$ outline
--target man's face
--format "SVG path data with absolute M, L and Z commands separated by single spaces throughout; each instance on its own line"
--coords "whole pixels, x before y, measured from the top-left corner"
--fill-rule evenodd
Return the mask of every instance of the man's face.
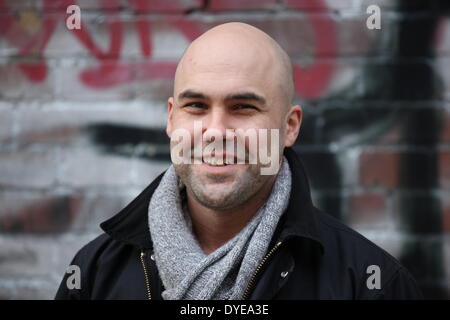
M 285 146 L 284 133 L 287 109 L 279 87 L 273 79 L 274 73 L 271 69 L 271 57 L 256 58 L 252 52 L 220 55 L 213 52 L 221 47 L 211 49 L 208 53 L 202 54 L 201 49 L 185 57 L 182 67 L 177 72 L 173 97 L 168 102 L 169 114 L 167 132 L 170 137 L 176 129 L 185 129 L 190 133 L 192 154 L 194 154 L 195 143 L 201 143 L 203 150 L 209 142 L 208 135 L 213 131 L 222 133 L 224 144 L 233 141 L 233 137 L 227 140 L 226 129 L 253 129 L 257 132 L 261 129 L 279 129 L 279 141 L 269 141 L 269 143 L 276 143 L 280 154 Z M 173 164 L 177 173 L 189 192 L 203 205 L 208 208 L 227 210 L 234 208 L 246 202 L 274 180 L 274 176 L 261 175 L 261 163 L 251 164 L 239 164 L 213 165 L 203 156 L 200 164 Z M 194 130 L 195 121 L 201 121 L 202 131 Z M 245 147 L 249 153 L 249 146 L 246 142 Z M 229 47 L 224 50 L 233 51 Z M 223 153 L 227 153 L 224 145 Z M 171 148 L 175 143 L 171 142 Z

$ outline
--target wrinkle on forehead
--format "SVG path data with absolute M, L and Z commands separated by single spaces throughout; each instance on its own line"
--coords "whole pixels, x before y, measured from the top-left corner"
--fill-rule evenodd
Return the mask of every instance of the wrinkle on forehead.
M 214 72 L 224 74 L 230 73 L 236 76 L 242 75 L 254 77 L 255 81 L 265 81 L 275 88 L 286 104 L 290 105 L 292 101 L 294 88 L 291 63 L 287 54 L 272 38 L 262 31 L 248 24 L 233 22 L 220 25 L 209 30 L 191 43 L 186 50 L 177 67 L 175 78 L 175 92 L 179 82 L 183 82 L 190 74 Z

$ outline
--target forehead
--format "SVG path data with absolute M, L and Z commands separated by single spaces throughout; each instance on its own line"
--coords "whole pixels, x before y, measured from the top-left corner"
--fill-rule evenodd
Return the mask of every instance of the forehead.
M 273 93 L 269 82 L 265 81 L 262 77 L 256 77 L 252 74 L 241 70 L 233 70 L 230 68 L 224 68 L 223 70 L 217 69 L 210 71 L 202 71 L 190 72 L 180 78 L 175 87 L 175 94 L 177 95 L 186 90 L 190 90 L 201 93 L 210 97 L 224 98 L 224 97 L 237 92 L 242 92 L 246 91 L 250 92 L 254 92 L 262 96 L 266 96 L 270 97 Z
M 246 89 L 253 89 L 269 95 L 273 95 L 276 88 L 276 83 L 279 79 L 277 72 L 276 60 L 274 54 L 265 46 L 257 43 L 252 45 L 247 43 L 238 41 L 231 42 L 226 38 L 220 41 L 216 38 L 214 42 L 202 43 L 194 45 L 188 50 L 180 62 L 176 73 L 174 91 L 175 94 L 189 87 L 201 88 L 219 93 L 221 92 Z

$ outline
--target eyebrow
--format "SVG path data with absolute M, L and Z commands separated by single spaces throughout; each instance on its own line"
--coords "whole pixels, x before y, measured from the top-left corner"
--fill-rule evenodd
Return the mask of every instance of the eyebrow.
M 266 102 L 265 98 L 253 92 L 249 91 L 242 91 L 244 92 L 239 92 L 227 95 L 225 98 L 225 101 L 236 100 L 243 100 L 259 102 L 259 103 L 264 105 Z M 208 96 L 200 92 L 195 91 L 190 89 L 187 89 L 179 94 L 178 97 L 179 100 L 186 99 L 208 99 Z
M 228 95 L 225 97 L 225 101 L 234 100 L 241 100 L 254 101 L 264 105 L 266 102 L 265 98 L 253 92 L 248 91 L 250 92 L 244 91 L 246 92 L 239 92 L 232 94 Z
M 179 100 L 186 99 L 207 99 L 207 96 L 199 92 L 194 91 L 189 89 L 187 89 L 179 94 L 178 97 Z

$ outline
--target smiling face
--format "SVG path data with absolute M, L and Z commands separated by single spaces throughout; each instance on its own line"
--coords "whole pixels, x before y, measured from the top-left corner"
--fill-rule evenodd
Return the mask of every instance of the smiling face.
M 203 143 L 201 149 L 210 142 L 210 133 L 221 134 L 225 143 L 227 129 L 257 130 L 262 129 L 279 129 L 279 141 L 268 141 L 278 143 L 280 156 L 285 146 L 294 144 L 300 126 L 301 112 L 299 106 L 291 107 L 292 84 L 284 54 L 268 36 L 259 30 L 247 25 L 236 23 L 230 23 L 212 29 L 193 42 L 187 50 L 178 66 L 175 78 L 174 95 L 168 101 L 168 119 L 167 132 L 170 138 L 174 130 L 182 128 L 191 133 L 191 147 L 193 151 L 195 142 Z M 275 176 L 261 175 L 261 163 L 251 164 L 230 164 L 218 165 L 208 157 L 203 157 L 200 164 L 174 164 L 175 170 L 186 187 L 189 194 L 205 207 L 221 210 L 232 209 L 246 202 L 264 189 L 271 188 Z M 195 121 L 201 121 L 202 129 L 198 132 L 193 129 Z M 235 138 L 228 138 L 228 143 Z

